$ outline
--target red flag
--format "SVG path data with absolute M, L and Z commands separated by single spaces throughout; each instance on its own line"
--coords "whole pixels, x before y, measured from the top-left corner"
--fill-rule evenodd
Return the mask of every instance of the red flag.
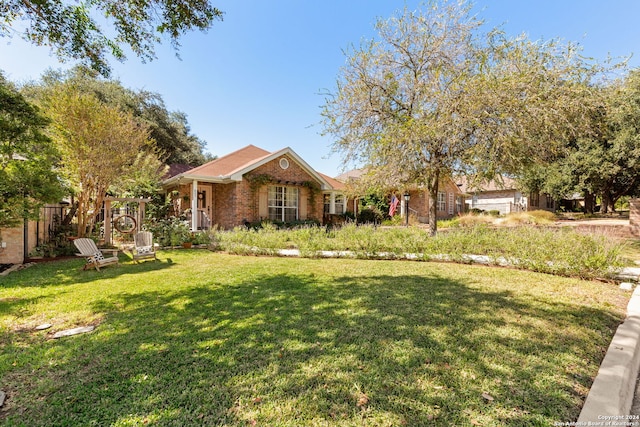
M 389 216 L 393 217 L 396 211 L 397 207 L 399 203 L 399 199 L 394 195 L 392 195 L 389 212 Z

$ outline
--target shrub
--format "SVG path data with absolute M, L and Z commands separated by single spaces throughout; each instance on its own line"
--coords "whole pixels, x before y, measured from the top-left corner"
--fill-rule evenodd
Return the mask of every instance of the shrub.
M 191 238 L 191 230 L 189 222 L 178 217 L 170 217 L 170 218 L 155 220 L 146 224 L 146 229 L 153 233 L 155 241 L 161 246 L 176 246 L 181 244 Z
M 364 208 L 358 213 L 357 220 L 358 224 L 378 224 L 382 222 L 383 216 L 381 212 L 376 209 L 370 208 Z

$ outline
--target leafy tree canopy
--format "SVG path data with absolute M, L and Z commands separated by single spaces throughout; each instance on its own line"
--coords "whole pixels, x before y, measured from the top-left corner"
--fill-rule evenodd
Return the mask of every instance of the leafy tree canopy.
M 37 107 L 27 102 L 23 96 L 0 74 L 0 228 L 11 227 L 19 224 L 22 219 L 36 217 L 39 208 L 43 203 L 59 201 L 65 192 L 54 170 L 57 159 L 57 153 L 52 142 L 44 133 L 49 120 L 41 114 Z
M 202 164 L 211 158 L 202 151 L 207 143 L 192 133 L 185 113 L 178 111 L 168 111 L 161 94 L 145 91 L 135 91 L 124 87 L 119 81 L 100 77 L 96 72 L 83 67 L 76 67 L 66 72 L 49 70 L 43 75 L 40 82 L 27 85 L 22 88 L 23 93 L 34 100 L 42 98 L 46 93 L 63 84 L 71 85 L 83 92 L 92 94 L 103 103 L 115 106 L 123 111 L 129 112 L 142 122 L 148 126 L 151 138 L 155 141 L 155 149 L 165 164 L 181 163 L 196 166 Z
M 532 168 L 525 169 L 520 179 L 524 187 L 529 190 L 546 192 L 558 199 L 569 197 L 577 193 L 585 196 L 587 212 L 592 212 L 594 207 L 594 196 L 599 196 L 602 203 L 602 211 L 606 212 L 614 207 L 617 200 L 624 196 L 640 196 L 640 70 L 633 70 L 623 78 L 593 89 L 592 96 L 583 100 L 591 103 L 593 112 L 588 123 L 592 130 L 588 133 L 568 142 L 564 148 L 552 162 Z
M 222 20 L 223 12 L 212 6 L 208 0 L 95 0 L 78 2 L 65 0 L 5 0 L 0 3 L 0 36 L 11 36 L 17 33 L 24 39 L 34 44 L 51 47 L 61 60 L 79 59 L 104 75 L 108 75 L 111 71 L 106 55 L 110 55 L 120 61 L 125 59 L 125 46 L 143 60 L 151 60 L 155 58 L 155 45 L 162 41 L 162 37 L 167 37 L 176 50 L 179 46 L 179 38 L 192 29 L 207 30 L 217 20 Z M 105 23 L 112 28 L 106 30 L 102 28 Z
M 50 132 L 61 155 L 61 173 L 71 185 L 76 195 L 78 227 L 78 235 L 83 236 L 91 231 L 109 189 L 115 184 L 123 181 L 128 177 L 134 178 L 140 172 L 133 167 L 141 164 L 140 154 L 145 152 L 144 147 L 152 144 L 147 127 L 143 125 L 129 112 L 124 112 L 115 106 L 103 103 L 92 94 L 80 91 L 72 85 L 60 85 L 43 100 L 43 107 L 52 121 Z
M 492 178 L 496 172 L 516 173 L 524 164 L 542 160 L 562 147 L 562 142 L 583 132 L 584 118 L 591 112 L 581 99 L 589 93 L 589 83 L 598 68 L 585 62 L 575 47 L 556 42 L 534 43 L 521 36 L 511 40 L 498 30 L 482 32 L 483 23 L 470 14 L 470 6 L 460 3 L 431 1 L 415 13 L 406 9 L 389 19 L 377 22 L 378 37 L 348 51 L 346 64 L 340 71 L 335 91 L 327 95 L 323 112 L 325 133 L 335 137 L 334 150 L 342 154 L 344 162 L 367 166 L 369 178 L 397 188 L 420 186 L 430 194 L 430 232 L 436 233 L 436 200 L 439 183 L 448 176 L 459 173 L 479 178 Z

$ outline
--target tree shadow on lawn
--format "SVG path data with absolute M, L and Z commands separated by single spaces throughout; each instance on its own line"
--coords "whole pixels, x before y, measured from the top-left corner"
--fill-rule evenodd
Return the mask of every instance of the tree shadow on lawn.
M 173 258 L 168 257 L 164 259 L 160 258 L 156 261 L 148 261 L 136 263 L 126 255 L 120 254 L 120 264 L 103 267 L 98 272 L 94 267 L 83 271 L 84 260 L 79 258 L 39 263 L 31 267 L 13 273 L 5 277 L 0 278 L 0 288 L 4 289 L 34 287 L 41 288 L 51 286 L 73 285 L 114 278 L 126 274 L 137 274 L 157 270 L 165 269 L 174 266 Z
M 161 425 L 377 425 L 467 425 L 474 421 L 483 425 L 552 425 L 556 421 L 574 421 L 620 315 L 612 310 L 600 310 L 576 304 L 528 299 L 509 291 L 491 292 L 478 290 L 466 283 L 439 276 L 397 276 L 341 277 L 330 281 L 309 275 L 276 274 L 234 285 L 194 287 L 170 293 L 121 294 L 118 300 L 104 300 L 93 309 L 109 313 L 98 329 L 92 334 L 45 343 L 34 351 L 49 351 L 52 364 L 11 370 L 3 382 L 9 389 L 7 424 L 50 425 L 99 425 L 149 423 Z

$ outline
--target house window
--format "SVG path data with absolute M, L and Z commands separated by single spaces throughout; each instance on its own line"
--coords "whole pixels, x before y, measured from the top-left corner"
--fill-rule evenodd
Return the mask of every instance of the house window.
M 298 187 L 269 186 L 269 190 L 268 205 L 269 219 L 274 221 L 289 222 L 296 221 L 298 218 Z
M 463 211 L 463 200 L 462 196 L 457 196 L 456 199 L 456 213 L 462 213 Z
M 446 211 L 446 194 L 443 192 L 438 192 L 437 197 L 437 211 Z
M 339 194 L 335 196 L 335 203 L 334 201 L 335 209 L 335 213 L 337 214 L 341 214 L 345 212 L 344 208 L 345 204 L 345 200 L 344 195 Z
M 453 215 L 454 213 L 454 193 L 450 192 L 452 193 L 448 193 L 449 195 L 449 201 L 448 212 L 447 210 L 448 215 Z
M 345 199 L 344 195 L 338 194 L 334 194 L 333 198 L 333 202 L 334 208 L 333 213 L 338 214 L 343 214 L 345 211 Z M 332 212 L 331 208 L 331 204 L 332 196 L 330 193 L 326 193 L 323 195 L 324 211 L 325 214 L 329 214 Z
M 534 207 L 538 207 L 539 205 L 539 193 L 537 192 L 532 192 L 530 196 L 530 205 Z

